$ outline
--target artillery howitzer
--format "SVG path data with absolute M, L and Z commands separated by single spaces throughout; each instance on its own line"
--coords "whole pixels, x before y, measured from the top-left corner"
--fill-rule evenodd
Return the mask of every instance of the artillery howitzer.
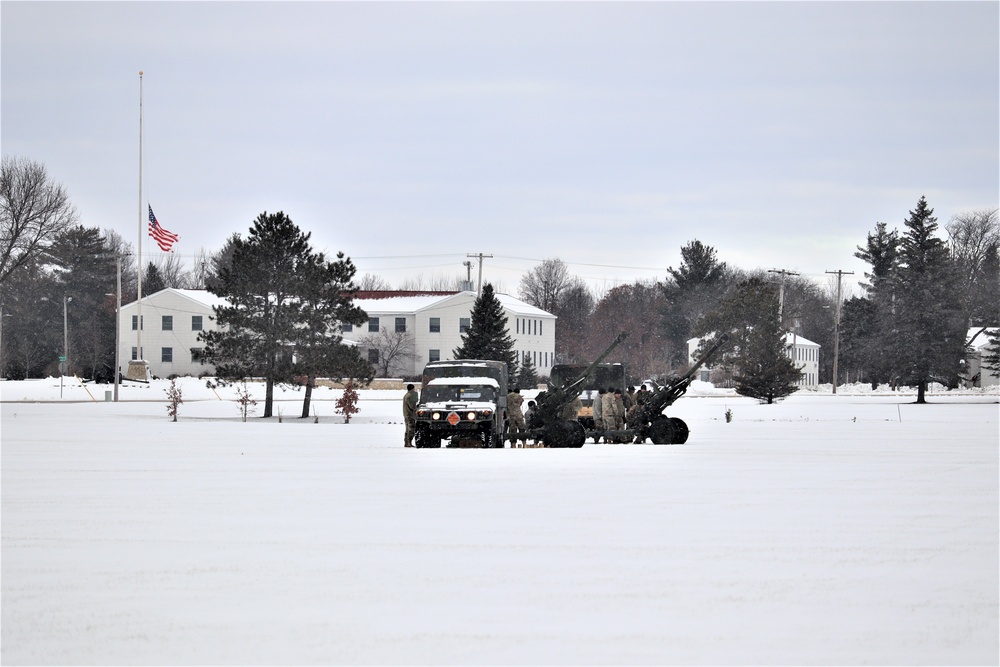
M 729 338 L 728 334 L 722 334 L 708 350 L 695 363 L 684 375 L 674 379 L 655 389 L 641 404 L 637 405 L 630 422 L 630 431 L 635 434 L 635 443 L 644 443 L 648 437 L 655 444 L 683 444 L 688 438 L 689 430 L 685 422 L 678 418 L 667 417 L 662 412 L 684 395 L 692 382 L 696 372 L 728 342 Z
M 586 432 L 582 424 L 575 419 L 567 419 L 563 417 L 563 412 L 572 402 L 578 398 L 581 390 L 589 378 L 608 355 L 628 336 L 628 332 L 621 332 L 604 352 L 577 377 L 561 385 L 552 387 L 536 397 L 536 406 L 528 415 L 528 436 L 544 442 L 547 447 L 582 447 L 586 439 Z M 517 434 L 512 433 L 507 437 L 516 438 Z

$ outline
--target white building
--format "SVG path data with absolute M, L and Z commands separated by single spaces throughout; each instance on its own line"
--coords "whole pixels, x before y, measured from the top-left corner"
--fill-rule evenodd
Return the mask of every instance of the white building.
M 213 306 L 224 304 L 224 300 L 205 290 L 185 290 L 168 288 L 142 298 L 142 351 L 138 350 L 139 303 L 133 302 L 122 306 L 119 327 L 119 353 L 123 374 L 130 360 L 145 358 L 149 365 L 149 371 L 152 376 L 164 378 L 173 375 L 197 375 L 214 372 L 212 365 L 204 365 L 195 359 L 204 345 L 197 337 L 204 330 L 213 330 L 217 328 L 213 317 Z
M 802 387 L 818 387 L 818 373 L 820 345 L 791 332 L 785 332 L 784 338 L 786 353 L 799 369 L 801 373 L 800 379 L 795 385 Z M 694 363 L 697 359 L 695 352 L 701 342 L 702 338 L 692 338 L 687 341 L 690 363 Z M 699 380 L 708 381 L 711 369 L 704 367 L 699 372 Z
M 991 326 L 987 331 L 978 335 L 972 345 L 971 351 L 967 357 L 969 385 L 977 387 L 988 387 L 1000 384 L 1000 375 L 995 371 L 982 367 L 982 359 L 990 342 L 987 333 L 991 332 L 995 333 L 997 329 Z M 980 331 L 981 327 L 976 327 L 969 330 L 966 340 L 970 339 Z
M 406 334 L 415 358 L 402 360 L 390 366 L 390 374 L 396 376 L 414 376 L 420 374 L 424 365 L 430 361 L 454 359 L 453 351 L 462 345 L 462 336 L 471 324 L 471 315 L 477 296 L 475 292 L 434 292 L 374 291 L 359 293 L 354 303 L 366 311 L 370 318 L 367 324 L 359 327 L 345 326 L 344 339 L 360 343 L 362 356 L 377 364 L 379 351 L 372 345 L 365 345 L 365 339 L 383 332 Z M 514 348 L 520 362 L 524 354 L 529 354 L 539 376 L 548 375 L 554 362 L 556 316 L 508 295 L 496 294 L 508 320 L 508 332 L 515 341 Z

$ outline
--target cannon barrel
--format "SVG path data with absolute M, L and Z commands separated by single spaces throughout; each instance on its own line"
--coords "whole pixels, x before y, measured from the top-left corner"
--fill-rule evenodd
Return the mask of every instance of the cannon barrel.
M 637 421 L 647 423 L 660 414 L 669 406 L 684 395 L 693 380 L 695 373 L 723 347 L 729 340 L 729 335 L 725 333 L 718 337 L 711 347 L 706 351 L 684 375 L 669 381 L 654 391 L 646 400 L 639 412 Z
M 530 422 L 529 426 L 536 428 L 552 422 L 558 419 L 562 409 L 578 396 L 580 387 L 584 385 L 589 377 L 593 375 L 596 369 L 612 351 L 628 337 L 629 332 L 623 330 L 612 342 L 604 352 L 577 377 L 561 386 L 551 388 L 539 395 L 536 399 L 536 406 L 529 416 Z

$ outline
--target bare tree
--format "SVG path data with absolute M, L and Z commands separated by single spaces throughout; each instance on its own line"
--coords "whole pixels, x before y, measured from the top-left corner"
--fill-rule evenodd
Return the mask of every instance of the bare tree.
M 557 258 L 545 260 L 537 267 L 523 276 L 519 286 L 519 297 L 526 302 L 550 313 L 555 313 L 559 305 L 560 298 L 563 292 L 573 284 L 572 278 L 565 263 Z
M 47 250 L 57 235 L 76 222 L 78 215 L 62 185 L 51 182 L 45 168 L 42 164 L 27 159 L 5 156 L 0 167 L 0 284 L 4 283 L 14 270 L 32 261 Z
M 410 362 L 420 359 L 415 350 L 415 342 L 411 332 L 391 330 L 383 326 L 379 332 L 370 334 L 360 339 L 357 343 L 363 348 L 378 350 L 378 360 L 377 365 L 380 377 L 389 377 L 391 372 L 402 369 L 398 368 L 404 362 Z
M 185 269 L 182 261 L 179 256 L 173 253 L 164 253 L 154 261 L 165 286 L 170 288 L 181 289 L 189 289 L 193 287 L 194 281 L 192 274 Z
M 953 216 L 945 226 L 950 238 L 952 256 L 957 260 L 968 280 L 972 280 L 979 272 L 990 251 L 1000 245 L 1000 221 L 998 221 L 998 208 L 962 212 Z
M 392 289 L 392 288 L 389 282 L 383 278 L 374 274 L 366 273 L 360 279 L 357 283 L 359 291 L 387 291 Z

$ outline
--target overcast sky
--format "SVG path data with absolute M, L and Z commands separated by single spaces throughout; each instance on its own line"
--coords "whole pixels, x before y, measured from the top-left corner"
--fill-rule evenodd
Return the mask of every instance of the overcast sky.
M 666 267 L 680 265 L 680 247 L 695 238 L 716 248 L 721 260 L 746 269 L 779 267 L 823 280 L 825 270 L 865 270 L 852 253 L 878 221 L 900 225 L 923 194 L 943 225 L 958 211 L 999 206 L 1000 5 L 996 2 L 680 3 L 339 3 L 329 2 L 119 3 L 3 2 L 0 6 L 3 153 L 40 161 L 67 189 L 85 225 L 114 229 L 135 243 L 139 230 L 139 70 L 143 71 L 143 211 L 148 200 L 162 225 L 183 237 L 174 250 L 189 264 L 200 249 L 216 251 L 233 232 L 246 233 L 257 214 L 282 210 L 307 232 L 318 250 L 344 251 L 359 267 L 397 284 L 404 278 L 463 275 L 467 253 L 486 253 L 484 276 L 515 294 L 521 276 L 545 258 L 559 257 L 596 288 L 666 276 Z M 143 255 L 160 253 L 147 236 Z

